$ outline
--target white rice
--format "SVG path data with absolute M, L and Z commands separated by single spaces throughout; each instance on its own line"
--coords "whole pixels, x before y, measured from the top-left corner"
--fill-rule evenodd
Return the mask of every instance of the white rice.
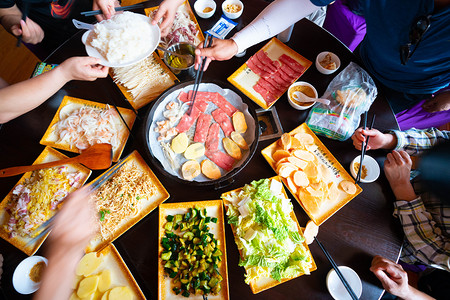
M 150 23 L 134 13 L 130 12 L 123 13 L 114 15 L 111 19 L 100 22 L 95 25 L 93 38 L 91 42 L 91 46 L 98 50 L 110 63 L 124 63 L 132 61 L 142 56 L 149 51 L 153 40 L 151 27 Z

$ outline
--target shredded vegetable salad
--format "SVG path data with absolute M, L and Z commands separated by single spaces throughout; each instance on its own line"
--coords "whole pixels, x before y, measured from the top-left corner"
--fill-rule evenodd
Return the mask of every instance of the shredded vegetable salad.
M 273 179 L 262 179 L 245 186 L 240 191 L 222 195 L 224 201 L 227 208 L 228 223 L 232 225 L 235 237 L 235 241 L 241 254 L 241 260 L 239 264 L 246 269 L 246 277 L 245 281 L 247 284 L 265 277 L 277 280 L 296 277 L 302 274 L 309 274 L 309 270 L 312 266 L 312 259 L 309 252 L 304 244 L 304 237 L 300 235 L 297 225 L 290 215 L 293 210 L 293 206 L 289 199 L 283 195 L 281 182 Z

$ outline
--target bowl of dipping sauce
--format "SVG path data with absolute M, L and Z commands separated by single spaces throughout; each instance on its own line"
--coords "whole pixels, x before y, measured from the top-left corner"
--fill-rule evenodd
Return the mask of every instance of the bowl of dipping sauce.
M 34 292 L 39 289 L 41 282 L 43 272 L 47 266 L 48 262 L 46 258 L 41 256 L 32 256 L 23 260 L 16 268 L 13 274 L 13 285 L 16 291 L 21 294 L 30 294 Z
M 298 110 L 305 110 L 313 106 L 316 102 L 300 102 L 294 99 L 293 94 L 295 92 L 300 92 L 311 98 L 317 98 L 318 96 L 317 90 L 310 84 L 306 82 L 302 81 L 299 81 L 294 83 L 289 87 L 288 92 L 288 96 L 289 104 L 294 108 Z
M 165 52 L 163 58 L 165 63 L 176 76 L 180 80 L 188 79 L 194 77 L 195 73 L 194 65 L 195 59 L 195 45 L 185 42 L 182 42 L 171 45 L 167 49 L 173 52 L 185 55 L 190 55 L 193 57 L 192 62 L 189 66 L 188 62 L 184 59 L 180 57 L 172 55 L 166 52 Z
M 344 286 L 334 269 L 331 269 L 328 273 L 326 277 L 326 282 L 327 288 L 332 297 L 337 300 L 343 300 L 352 299 L 346 288 Z M 358 298 L 362 295 L 362 284 L 360 279 L 357 273 L 352 269 L 346 266 L 338 266 L 339 270 L 350 286 Z
M 341 64 L 339 57 L 333 53 L 328 51 L 326 51 L 318 54 L 316 58 L 315 64 L 318 71 L 321 73 L 326 75 L 331 74 L 338 70 Z
M 230 19 L 235 19 L 241 16 L 244 8 L 244 4 L 241 1 L 237 0 L 227 0 L 222 3 L 222 10 L 226 17 Z
M 370 156 L 366 155 L 365 153 L 364 158 L 364 159 L 362 163 L 361 173 L 361 177 L 360 181 L 364 183 L 370 183 L 375 181 L 379 177 L 380 173 L 380 168 L 376 160 Z M 360 163 L 360 159 L 361 155 L 359 155 L 351 162 L 350 167 L 350 171 L 353 177 L 356 179 L 358 172 Z
M 216 9 L 216 5 L 215 1 L 211 0 L 198 0 L 194 3 L 194 7 L 195 11 L 199 17 L 204 18 L 209 18 L 214 14 Z

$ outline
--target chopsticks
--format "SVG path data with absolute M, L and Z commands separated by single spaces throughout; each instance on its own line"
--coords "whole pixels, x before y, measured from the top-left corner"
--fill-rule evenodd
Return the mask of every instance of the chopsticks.
M 127 6 L 119 7 L 115 7 L 115 10 L 116 12 L 121 11 L 131 10 L 140 8 L 144 8 L 144 4 L 143 3 L 140 3 L 136 4 Z M 95 10 L 93 11 L 89 11 L 81 12 L 80 14 L 84 16 L 92 16 L 102 14 L 102 11 L 100 10 Z
M 360 164 L 358 170 L 357 176 L 355 180 L 355 182 L 356 184 L 360 182 L 361 178 L 361 174 L 363 162 L 370 136 L 368 136 L 365 142 L 364 141 L 361 147 L 361 151 Z M 371 124 L 369 129 L 370 131 L 373 127 L 376 115 L 374 114 L 372 117 Z M 364 118 L 364 130 L 367 126 L 367 113 L 366 111 Z
M 22 12 L 22 16 L 21 21 L 22 19 L 25 23 L 28 15 L 29 9 L 29 3 L 26 1 L 23 2 L 23 8 L 22 6 L 23 11 Z M 20 35 L 19 37 L 18 35 L 16 47 L 20 47 L 22 40 L 22 35 Z
M 341 272 L 331 256 L 319 240 L 315 237 L 314 238 L 315 240 L 325 255 L 328 260 L 331 264 L 336 273 L 347 290 L 353 300 L 358 300 L 358 298 L 353 290 Z
M 194 85 L 193 90 L 191 95 L 190 106 L 187 113 L 190 117 L 194 105 L 198 89 L 201 82 L 204 71 L 203 71 L 206 61 L 206 57 L 202 57 L 202 60 L 196 72 Z M 212 35 L 207 34 L 203 45 L 204 48 L 209 47 L 211 47 L 213 39 Z

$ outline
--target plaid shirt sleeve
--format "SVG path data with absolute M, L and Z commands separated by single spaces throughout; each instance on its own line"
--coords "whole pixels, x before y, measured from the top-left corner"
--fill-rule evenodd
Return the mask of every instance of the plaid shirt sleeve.
M 432 147 L 443 140 L 447 140 L 450 139 L 450 131 L 441 131 L 435 128 L 431 128 L 423 130 L 413 128 L 405 131 L 393 131 L 389 132 L 396 135 L 397 139 L 397 145 L 394 150 L 398 151 L 402 150 L 406 151 L 409 155 L 414 155 L 418 154 L 424 150 L 428 149 Z
M 450 272 L 449 260 L 450 256 L 450 240 L 442 234 L 441 229 L 437 226 L 430 213 L 426 209 L 420 196 L 416 199 L 411 201 L 398 200 L 394 202 L 394 215 L 400 219 L 408 244 L 406 256 L 408 256 L 406 262 L 413 262 L 419 260 L 428 265 L 436 265 Z

